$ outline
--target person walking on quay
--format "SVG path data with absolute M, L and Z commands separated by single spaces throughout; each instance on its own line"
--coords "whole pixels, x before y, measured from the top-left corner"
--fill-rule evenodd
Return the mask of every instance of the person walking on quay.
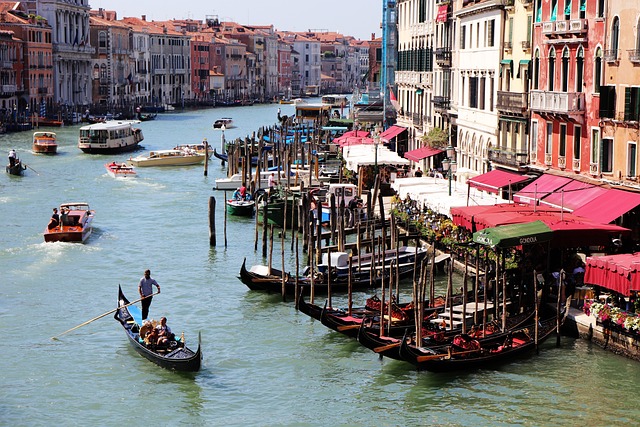
M 147 319 L 149 310 L 152 300 L 153 286 L 157 286 L 158 293 L 160 293 L 160 287 L 155 279 L 151 278 L 149 268 L 144 273 L 144 274 L 139 283 L 139 294 L 142 299 L 141 303 L 142 307 L 142 318 L 143 320 Z

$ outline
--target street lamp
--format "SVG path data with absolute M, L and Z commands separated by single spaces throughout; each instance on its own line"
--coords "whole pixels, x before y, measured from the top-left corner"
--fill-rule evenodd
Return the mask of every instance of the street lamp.
M 452 176 L 457 170 L 457 163 L 454 158 L 455 154 L 455 148 L 450 145 L 446 148 L 447 158 L 442 161 L 442 165 L 443 169 L 448 176 L 448 193 L 451 197 L 451 186 Z

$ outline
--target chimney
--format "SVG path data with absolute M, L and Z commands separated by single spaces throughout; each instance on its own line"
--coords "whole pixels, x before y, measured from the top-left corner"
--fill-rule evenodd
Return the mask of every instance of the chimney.
M 146 15 L 141 15 L 141 17 L 142 21 L 146 21 Z
M 371 33 L 371 39 L 372 41 L 375 40 L 375 33 Z

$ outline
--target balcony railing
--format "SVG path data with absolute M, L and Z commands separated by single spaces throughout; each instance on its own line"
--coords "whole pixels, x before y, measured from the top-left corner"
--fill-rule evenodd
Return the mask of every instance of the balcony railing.
M 542 23 L 542 34 L 547 36 L 551 35 L 555 33 L 555 26 L 556 22 L 554 21 L 547 21 Z
M 48 88 L 44 87 L 39 87 L 37 91 L 38 94 L 47 94 L 48 92 Z
M 618 50 L 616 49 L 612 49 L 608 50 L 604 50 L 604 57 L 605 61 L 610 62 L 614 62 L 618 61 Z
M 545 153 L 545 165 L 551 166 L 552 164 L 552 154 L 548 153 Z
M 504 44 L 503 44 L 505 49 L 507 50 L 511 50 L 513 46 L 513 43 L 510 41 L 506 41 L 508 42 L 504 42 Z
M 434 108 L 439 109 L 449 109 L 450 99 L 448 96 L 434 96 L 433 99 Z
M 527 103 L 528 94 L 526 93 L 511 92 L 505 91 L 498 91 L 497 98 L 497 110 L 502 111 L 511 112 L 519 114 L 523 114 L 527 111 L 528 107 L 528 101 Z
M 635 49 L 633 50 L 628 50 L 629 57 L 629 61 L 633 63 L 640 63 L 640 50 Z
M 531 47 L 531 42 L 530 40 L 526 40 L 521 42 L 522 46 L 522 49 L 530 49 Z
M 489 148 L 489 159 L 491 162 L 506 166 L 517 167 L 524 166 L 529 163 L 528 155 L 528 151 L 520 151 L 508 149 Z
M 559 156 L 558 159 L 558 167 L 562 169 L 565 169 L 566 167 L 566 157 L 564 156 Z
M 3 69 L 12 69 L 13 67 L 13 62 L 11 61 L 2 61 L 0 64 Z
M 599 167 L 597 163 L 590 163 L 589 173 L 592 175 L 598 175 L 599 171 Z
M 436 60 L 437 64 L 441 66 L 442 67 L 449 67 L 451 64 L 451 49 L 449 48 L 436 48 L 435 53 Z
M 569 32 L 573 34 L 579 34 L 586 33 L 588 29 L 588 20 L 586 19 L 575 19 L 570 21 L 569 22 Z
M 529 106 L 531 110 L 541 112 L 567 114 L 577 113 L 581 113 L 585 111 L 584 93 L 578 92 L 554 92 L 548 91 L 532 90 L 530 93 L 530 102 Z

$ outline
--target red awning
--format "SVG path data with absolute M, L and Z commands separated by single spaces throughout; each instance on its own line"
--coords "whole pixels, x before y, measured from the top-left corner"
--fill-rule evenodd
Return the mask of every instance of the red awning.
M 611 189 L 589 202 L 574 211 L 573 214 L 587 218 L 598 223 L 606 224 L 611 222 L 640 205 L 640 194 L 623 190 Z
M 381 140 L 388 142 L 395 137 L 407 129 L 407 128 L 396 126 L 395 125 L 390 127 L 381 133 L 380 136 Z
M 448 10 L 448 4 L 444 4 L 439 6 L 437 15 L 436 20 L 436 22 L 446 22 L 447 18 Z
M 367 131 L 359 130 L 351 130 L 353 131 L 348 131 L 338 137 L 333 139 L 333 142 L 339 144 L 348 138 L 353 137 L 361 138 L 363 137 L 367 137 L 371 134 Z
M 574 180 L 565 185 L 555 192 L 541 199 L 541 203 L 574 211 L 609 190 L 589 183 Z
M 640 290 L 640 253 L 624 254 L 595 257 L 587 257 L 585 271 L 584 282 L 588 284 L 600 286 L 620 293 L 626 296 L 630 296 L 630 290 Z
M 372 144 L 374 144 L 375 141 L 371 138 L 366 137 L 362 137 L 358 136 L 360 137 L 350 137 L 341 139 L 337 144 L 341 147 L 357 145 Z
M 510 185 L 526 181 L 530 179 L 530 177 L 507 171 L 499 170 L 496 169 L 481 175 L 472 178 L 467 181 L 471 187 L 474 187 L 489 192 L 498 193 L 501 188 L 507 187 Z
M 532 204 L 544 197 L 555 191 L 572 181 L 572 179 L 563 177 L 546 174 L 544 174 L 515 194 L 513 200 L 515 202 Z
M 404 154 L 404 157 L 412 161 L 417 162 L 423 159 L 442 153 L 444 151 L 439 149 L 430 147 L 424 147 L 409 151 Z

